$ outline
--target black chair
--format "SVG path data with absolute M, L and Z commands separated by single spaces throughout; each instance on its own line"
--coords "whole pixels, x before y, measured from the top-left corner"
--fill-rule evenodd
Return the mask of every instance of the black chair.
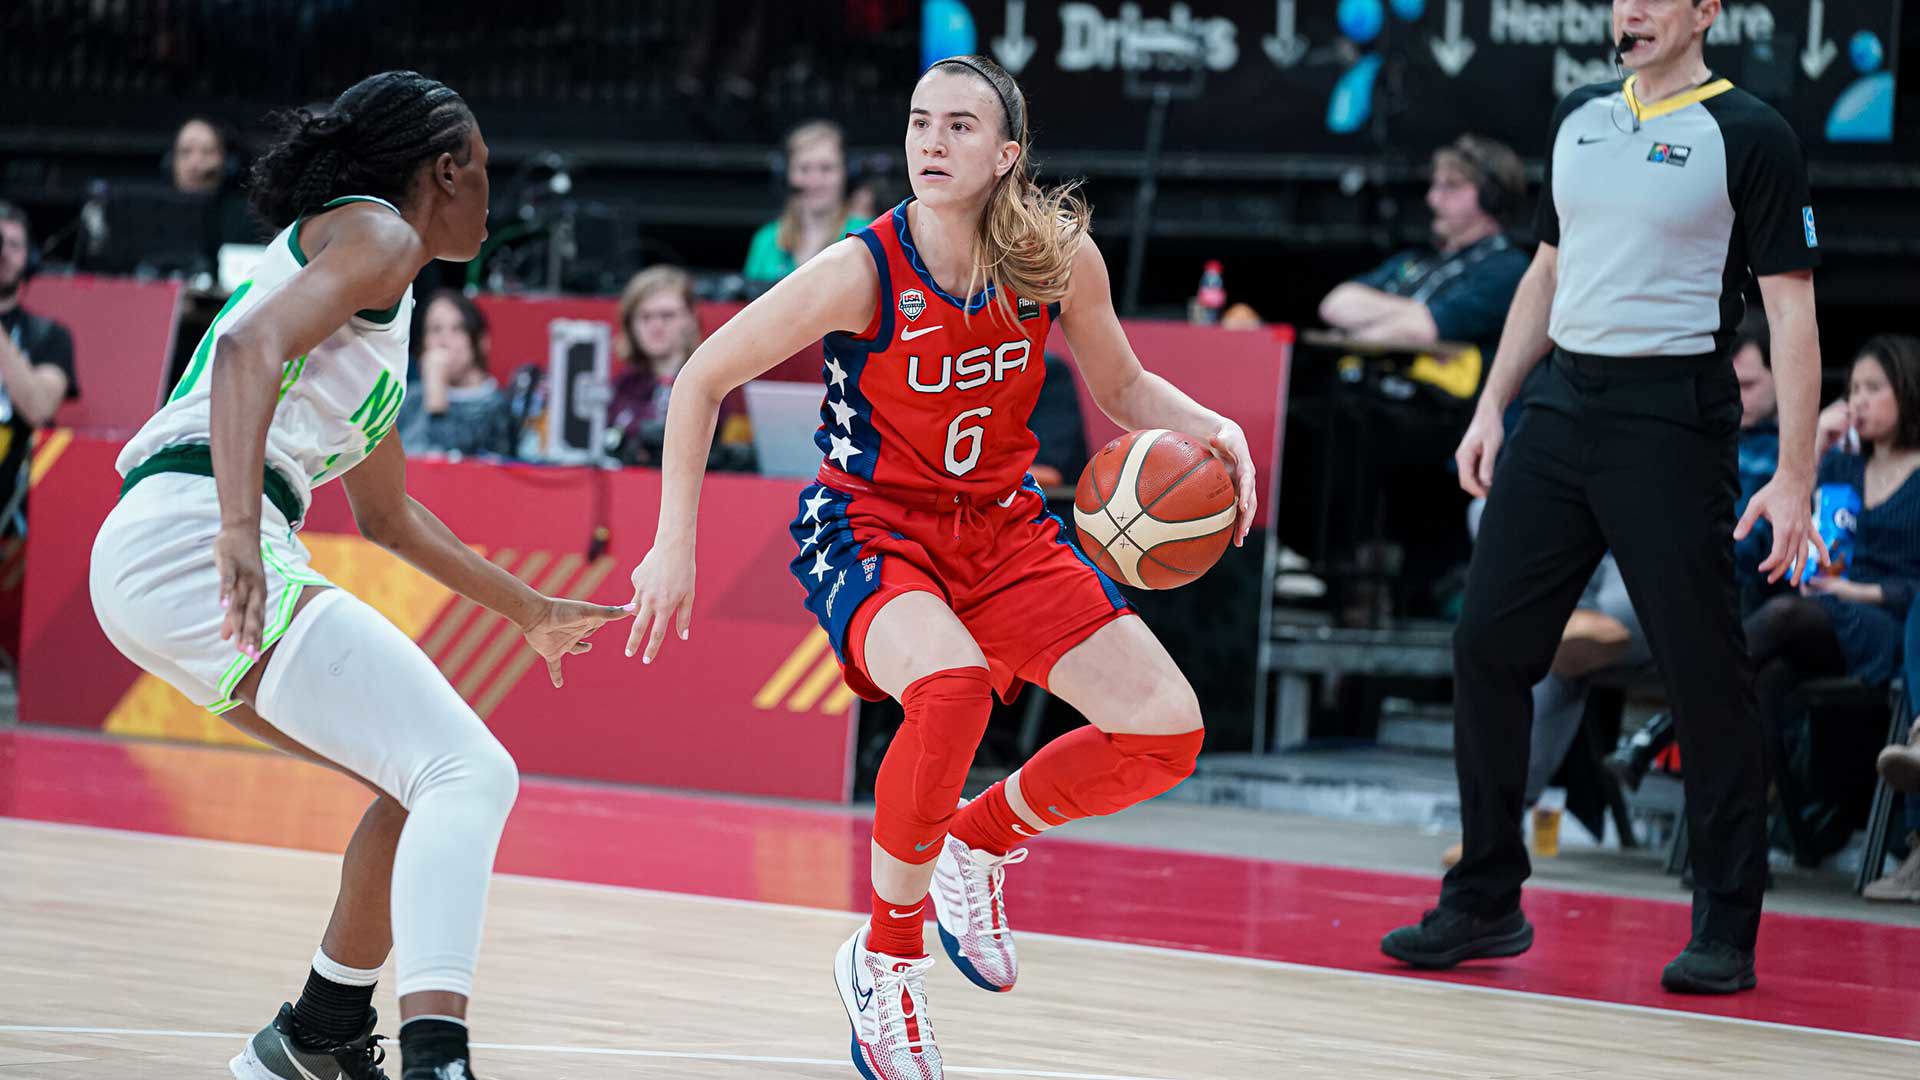
M 1866 849 L 1854 883 L 1854 892 L 1858 894 L 1885 871 L 1884 863 L 1897 825 L 1892 816 L 1893 791 L 1885 778 L 1881 776 L 1876 785 L 1866 832 Z M 1897 680 L 1891 689 L 1891 712 L 1887 734 L 1887 745 L 1905 745 L 1915 709 L 1909 689 Z

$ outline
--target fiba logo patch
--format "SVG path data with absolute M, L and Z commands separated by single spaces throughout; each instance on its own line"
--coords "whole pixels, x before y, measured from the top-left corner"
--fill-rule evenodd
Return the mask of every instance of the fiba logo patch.
M 1814 213 L 1812 206 L 1806 206 L 1802 208 L 1803 226 L 1806 246 L 1810 249 L 1818 247 Z
M 1035 300 L 1023 298 L 1017 301 L 1017 321 L 1030 321 L 1039 317 L 1040 313 L 1040 306 Z
M 916 320 L 925 309 L 926 303 L 923 293 L 918 290 L 909 289 L 901 292 L 899 296 L 899 310 L 910 322 Z
M 1654 163 L 1663 163 L 1679 167 L 1685 167 L 1691 152 L 1691 147 L 1676 144 L 1656 143 L 1650 149 L 1647 160 Z

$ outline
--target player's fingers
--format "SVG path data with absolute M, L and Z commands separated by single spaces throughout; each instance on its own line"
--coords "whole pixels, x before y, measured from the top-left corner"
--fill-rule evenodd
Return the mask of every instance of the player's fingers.
M 581 655 L 591 651 L 593 647 L 592 643 L 583 641 L 577 643 L 569 649 L 569 655 Z
M 653 613 L 652 620 L 643 657 L 643 663 L 650 663 L 657 655 L 666 637 L 671 613 L 663 607 Z
M 1458 481 L 1463 490 L 1474 497 L 1483 497 L 1486 492 L 1479 482 L 1478 477 L 1477 444 L 1470 440 L 1462 443 L 1456 452 L 1455 458 Z
M 563 680 L 560 657 L 545 657 L 551 683 L 554 688 L 562 688 Z
M 1494 468 L 1498 450 L 1498 440 L 1492 437 L 1488 437 L 1481 440 L 1477 465 L 1477 477 L 1483 494 L 1490 489 L 1493 480 Z
M 684 641 L 689 640 L 693 603 L 693 599 L 691 594 L 682 601 L 676 612 L 675 625 L 679 638 Z
M 1761 502 L 1757 499 L 1750 499 L 1747 508 L 1740 518 L 1732 535 L 1736 541 L 1745 539 L 1760 517 L 1762 510 Z
M 1800 530 L 1803 538 L 1798 540 L 1794 551 L 1805 551 L 1810 543 L 1818 566 L 1825 567 L 1830 563 L 1830 554 L 1824 540 L 1810 524 L 1803 524 Z M 1807 567 L 1808 560 L 1796 559 L 1796 570 L 1803 579 L 1810 573 Z
M 630 658 L 638 652 L 651 616 L 651 605 L 646 599 L 638 599 L 636 603 L 636 614 L 631 626 L 624 654 Z
M 247 587 L 248 592 L 243 635 L 243 652 L 247 652 L 256 662 L 260 659 L 264 623 L 265 591 L 258 583 L 249 581 Z

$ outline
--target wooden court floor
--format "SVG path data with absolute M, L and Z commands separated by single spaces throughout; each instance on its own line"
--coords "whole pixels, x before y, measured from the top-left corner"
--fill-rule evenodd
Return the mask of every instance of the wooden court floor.
M 951 1074 L 1072 1080 L 1175 1078 L 1598 1078 L 1913 1077 L 1920 1074 L 1920 1045 L 1892 1040 L 1316 968 L 1027 934 L 1020 988 L 1009 996 L 980 993 L 943 962 L 929 982 L 929 1004 Z M 0 1080 L 219 1079 L 239 1042 L 297 990 L 332 897 L 338 860 L 324 854 L 0 819 Z M 856 919 L 841 912 L 504 876 L 496 878 L 474 1012 L 477 1074 L 485 1080 L 634 1077 L 739 1080 L 750 1077 L 851 1077 L 847 1025 L 830 981 L 829 959 Z M 376 1005 L 391 1017 L 390 980 Z

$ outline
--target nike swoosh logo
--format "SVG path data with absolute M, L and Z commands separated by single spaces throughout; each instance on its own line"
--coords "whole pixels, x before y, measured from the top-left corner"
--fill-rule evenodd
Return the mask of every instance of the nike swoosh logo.
M 862 989 L 858 978 L 859 964 L 857 955 L 850 957 L 850 973 L 854 994 L 858 1001 L 858 1008 L 860 1012 L 865 1012 L 869 1005 L 874 991 L 872 987 Z
M 908 341 L 932 332 L 943 329 L 941 324 L 927 327 L 915 329 L 902 329 L 899 335 L 901 341 Z
M 1600 142 L 1607 141 L 1606 137 L 1592 138 L 1582 137 L 1577 138 L 1577 145 L 1587 145 Z
M 909 919 L 919 915 L 924 911 L 924 903 L 911 911 L 904 913 L 890 909 L 888 913 L 890 918 L 897 919 Z
M 322 1080 L 317 1075 L 303 1066 L 298 1059 L 296 1052 L 284 1035 L 280 1035 L 283 1047 L 283 1053 L 286 1059 L 305 1080 Z
M 925 843 L 918 843 L 914 844 L 916 852 L 923 852 L 932 846 L 938 841 L 930 841 Z

